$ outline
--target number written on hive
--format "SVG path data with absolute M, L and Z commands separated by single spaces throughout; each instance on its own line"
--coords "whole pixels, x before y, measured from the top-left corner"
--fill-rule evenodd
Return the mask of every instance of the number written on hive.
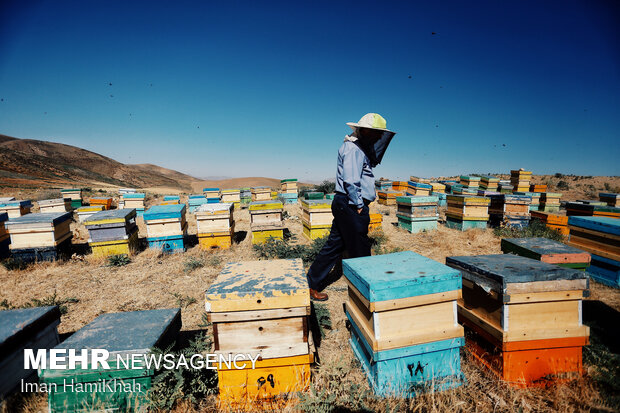
M 257 381 L 257 384 L 259 389 L 268 382 L 271 386 L 273 389 L 275 386 L 275 381 L 273 375 L 274 374 L 269 374 L 265 380 L 265 378 L 261 376 Z

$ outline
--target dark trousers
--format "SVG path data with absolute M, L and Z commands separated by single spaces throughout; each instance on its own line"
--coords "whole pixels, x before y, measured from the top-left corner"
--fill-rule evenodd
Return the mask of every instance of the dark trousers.
M 342 252 L 347 251 L 349 258 L 371 256 L 371 243 L 368 237 L 368 227 L 370 222 L 369 209 L 366 204 L 358 215 L 357 207 L 348 204 L 348 197 L 343 194 L 337 193 L 333 199 L 331 208 L 334 218 L 329 236 L 324 246 L 309 269 L 307 276 L 310 288 L 319 291 L 323 290 L 326 286 L 326 278 L 334 266 L 342 257 Z

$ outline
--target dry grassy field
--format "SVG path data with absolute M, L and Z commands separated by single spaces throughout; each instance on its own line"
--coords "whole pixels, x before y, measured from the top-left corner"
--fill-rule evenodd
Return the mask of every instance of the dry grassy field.
M 348 336 L 342 304 L 346 298 L 346 283 L 341 279 L 326 289 L 331 298 L 325 303 L 330 319 L 318 351 L 320 361 L 313 370 L 312 389 L 298 401 L 284 406 L 284 411 L 401 411 L 424 412 L 462 411 L 483 412 L 512 411 L 526 412 L 551 411 L 616 411 L 620 406 L 619 395 L 618 354 L 609 351 L 609 343 L 601 343 L 597 335 L 600 329 L 616 328 L 620 309 L 620 292 L 593 282 L 589 302 L 584 304 L 584 319 L 595 319 L 592 331 L 593 348 L 601 351 L 585 350 L 586 374 L 581 380 L 544 389 L 514 389 L 502 383 L 481 368 L 462 350 L 462 366 L 467 382 L 464 386 L 447 392 L 424 395 L 411 400 L 390 400 L 375 398 L 348 343 Z M 182 307 L 183 330 L 187 335 L 202 329 L 204 293 L 226 262 L 258 259 L 257 252 L 252 248 L 249 233 L 249 214 L 246 208 L 235 212 L 237 242 L 229 251 L 205 252 L 193 245 L 184 254 L 162 255 L 153 250 L 146 250 L 133 257 L 127 266 L 111 267 L 87 254 L 87 232 L 82 225 L 73 222 L 74 240 L 78 253 L 69 261 L 58 263 L 39 263 L 22 270 L 8 270 L 0 265 L 0 300 L 4 307 L 20 307 L 35 300 L 66 302 L 67 310 L 58 329 L 62 336 L 72 333 L 102 313 L 176 307 Z M 443 263 L 447 256 L 500 253 L 500 238 L 491 230 L 472 230 L 464 233 L 441 226 L 434 232 L 413 235 L 396 227 L 395 207 L 373 205 L 373 211 L 383 213 L 383 251 L 410 250 Z M 47 412 L 46 398 L 41 395 L 19 396 L 4 406 L 5 411 Z M 298 205 L 287 205 L 285 225 L 294 238 L 294 243 L 309 244 L 301 233 L 300 209 Z M 178 412 L 209 411 L 216 408 L 216 396 L 206 396 L 196 404 L 180 401 L 173 410 Z M 596 313 L 587 313 L 594 308 L 613 315 L 612 319 L 596 320 Z M 190 213 L 188 217 L 190 234 L 196 234 L 195 220 Z M 141 237 L 146 233 L 143 221 L 138 219 Z M 158 198 L 151 198 L 148 203 L 155 204 Z M 595 356 L 602 360 L 594 363 Z

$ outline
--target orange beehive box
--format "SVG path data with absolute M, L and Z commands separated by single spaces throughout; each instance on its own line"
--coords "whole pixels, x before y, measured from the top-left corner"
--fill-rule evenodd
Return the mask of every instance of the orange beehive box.
M 112 203 L 112 198 L 110 197 L 91 197 L 89 201 L 90 206 L 98 205 L 102 205 L 104 210 L 108 210 L 111 209 Z
M 544 223 L 547 227 L 555 230 L 559 232 L 563 235 L 567 236 L 569 235 L 568 222 L 568 216 L 557 213 L 553 213 L 541 211 L 530 211 L 531 219 L 537 219 Z
M 545 184 L 530 184 L 530 192 L 547 192 L 547 185 Z

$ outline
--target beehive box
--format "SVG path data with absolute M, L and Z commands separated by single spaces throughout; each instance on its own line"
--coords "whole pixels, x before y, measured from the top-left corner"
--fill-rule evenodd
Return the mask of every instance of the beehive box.
M 105 369 L 100 366 L 96 369 L 76 363 L 76 368 L 58 369 L 45 368 L 39 371 L 40 382 L 48 385 L 53 390 L 48 393 L 49 412 L 82 411 L 145 411 L 149 405 L 147 392 L 151 387 L 155 372 L 152 366 L 148 369 L 144 364 L 127 367 L 117 361 L 117 356 L 130 363 L 132 354 L 137 354 L 138 360 L 142 360 L 156 347 L 163 350 L 175 341 L 181 327 L 181 311 L 177 308 L 102 314 L 54 348 L 65 350 L 74 349 L 78 353 L 83 349 L 106 349 L 111 355 L 107 361 L 111 369 Z M 90 385 L 93 391 L 81 392 L 75 391 L 64 383 Z M 106 380 L 111 385 L 111 391 L 103 385 L 101 380 Z M 69 364 L 66 359 L 63 364 Z
M 482 176 L 480 180 L 480 188 L 484 190 L 495 191 L 497 191 L 500 180 L 499 178 L 491 176 Z
M 488 207 L 490 203 L 490 199 L 486 197 L 459 195 L 447 195 L 446 225 L 450 228 L 462 230 L 466 230 L 474 228 L 486 228 L 489 217 L 488 212 Z
M 601 201 L 595 200 L 587 200 L 579 199 L 575 201 L 578 203 L 596 206 L 608 206 L 607 203 Z
M 533 192 L 541 193 L 542 192 L 547 192 L 547 185 L 545 184 L 531 184 L 530 187 L 530 191 Z
M 196 210 L 197 231 L 197 235 L 201 248 L 206 249 L 218 248 L 225 249 L 231 247 L 234 230 L 233 203 L 220 203 L 218 204 L 212 204 L 204 205 Z
M 194 197 L 192 194 L 188 200 L 188 210 L 190 213 L 194 213 L 200 206 L 204 205 L 209 204 L 208 200 L 202 195 Z
M 298 194 L 296 193 L 281 193 L 279 194 L 279 198 L 283 203 L 284 204 L 296 204 L 298 201 Z M 327 198 L 327 196 L 326 195 L 326 199 L 333 199 L 331 198 Z
M 43 213 L 66 212 L 72 211 L 71 202 L 71 198 L 60 198 L 54 199 L 42 200 L 38 201 L 39 208 L 39 212 Z
M 562 195 L 561 193 L 542 192 L 540 196 L 539 210 L 546 212 L 555 212 L 559 211 L 560 205 L 560 199 Z
M 306 192 L 304 195 L 304 199 L 309 200 L 319 200 L 324 198 L 325 194 L 322 192 Z
M 489 195 L 490 201 L 489 209 L 490 223 L 493 226 L 504 226 L 518 228 L 522 228 L 529 225 L 530 215 L 529 208 L 531 201 L 530 196 L 521 195 L 499 194 L 497 195 Z
M 107 210 L 112 208 L 113 202 L 113 198 L 111 197 L 91 197 L 89 201 L 89 205 L 92 206 L 102 205 L 104 207 L 103 209 Z
M 11 241 L 11 249 L 14 254 L 19 250 L 27 250 L 36 248 L 57 247 L 66 240 L 70 241 L 72 234 L 70 227 L 71 219 L 71 213 L 67 212 L 58 212 L 54 213 L 34 213 L 10 219 L 4 223 L 10 235 Z
M 392 181 L 390 180 L 376 180 L 375 182 L 375 186 L 377 190 L 390 190 L 392 187 Z
M 173 205 L 180 204 L 180 196 L 176 195 L 165 195 L 162 202 L 159 203 L 159 205 Z
M 423 178 L 414 176 L 410 176 L 410 177 L 409 181 L 414 182 L 422 183 L 426 183 L 428 184 L 430 183 L 430 179 L 426 178 Z
M 481 178 L 477 176 L 473 176 L 461 175 L 460 178 L 460 184 L 469 188 L 477 190 L 480 184 Z
M 382 220 L 382 215 L 378 213 L 372 213 L 374 214 L 369 214 L 370 218 L 369 228 L 369 232 L 382 228 L 382 224 L 383 218 Z
M 159 205 L 149 208 L 143 215 L 147 230 L 147 241 L 150 248 L 160 249 L 165 252 L 183 252 L 185 248 L 184 240 L 187 233 L 186 208 L 184 204 L 172 204 L 170 205 Z
M 569 235 L 568 222 L 568 217 L 560 213 L 555 213 L 540 211 L 530 211 L 531 217 L 532 219 L 536 219 L 544 223 L 547 227 L 555 230 L 559 232 L 563 235 L 567 236 Z
M 538 192 L 525 192 L 515 191 L 514 194 L 515 195 L 529 196 L 531 198 L 531 202 L 529 208 L 530 212 L 533 211 L 537 211 L 539 210 L 540 198 L 540 193 Z
M 203 189 L 203 193 L 207 199 L 215 199 L 219 200 L 220 198 L 220 188 L 209 187 Z
M 439 193 L 445 193 L 445 190 L 446 188 L 444 184 L 437 182 L 432 182 L 430 183 L 431 187 L 431 194 L 434 195 L 438 194 Z
M 84 222 L 87 218 L 100 211 L 104 210 L 104 206 L 102 205 L 96 205 L 92 206 L 86 206 L 80 207 L 77 209 L 77 213 L 79 222 Z
M 303 233 L 307 238 L 312 240 L 318 238 L 328 235 L 331 229 L 333 218 L 331 208 L 332 200 L 320 199 L 322 200 L 301 200 Z
M 396 198 L 403 195 L 403 194 L 404 193 L 391 190 L 381 190 L 377 191 L 377 201 L 379 204 L 391 206 L 392 205 L 396 205 Z
M 333 200 L 335 196 L 335 193 L 327 193 L 329 194 L 325 194 L 325 199 Z
M 511 183 L 515 191 L 519 191 L 524 192 L 529 190 L 530 186 L 530 182 L 532 177 L 532 171 L 516 170 L 511 170 Z
M 470 352 L 502 379 L 518 386 L 535 386 L 558 380 L 577 377 L 582 373 L 582 346 L 588 344 L 589 328 L 582 324 L 582 299 L 588 296 L 588 276 L 584 272 L 510 254 L 445 258 L 447 264 L 461 272 L 463 279 L 463 297 L 458 306 L 459 321 L 469 329 L 467 347 Z M 494 351 L 480 350 L 490 346 Z
M 71 205 L 74 209 L 82 206 L 82 190 L 79 188 L 68 188 L 66 189 L 61 189 L 61 193 L 63 198 L 70 198 L 71 200 Z
M 10 236 L 5 226 L 5 223 L 8 219 L 8 215 L 5 211 L 0 214 L 0 259 L 8 257 L 9 253 Z
M 297 179 L 284 179 L 280 181 L 281 185 L 281 191 L 282 193 L 295 194 L 298 192 Z
M 552 264 L 558 265 L 562 267 L 580 270 L 585 270 L 589 265 L 591 258 L 590 254 L 581 250 L 547 238 L 511 238 L 511 239 L 501 239 L 501 248 L 503 253 L 510 253 L 541 261 Z
M 606 203 L 609 206 L 615 207 L 619 207 L 620 205 L 620 194 L 610 193 L 599 193 L 599 200 Z
M 592 279 L 596 281 L 614 288 L 620 288 L 620 261 L 606 258 L 598 255 L 592 254 L 592 259 L 588 271 Z
M 251 190 L 251 196 L 252 202 L 261 201 L 266 201 L 271 199 L 271 189 L 268 187 L 264 186 L 260 186 L 258 187 L 252 187 Z
M 24 349 L 32 349 L 36 355 L 37 350 L 48 350 L 56 346 L 59 342 L 57 327 L 60 322 L 61 313 L 56 305 L 40 307 L 0 311 L 0 370 L 2 374 L 0 378 L 0 399 L 6 399 L 9 394 L 21 387 L 22 382 L 32 382 L 36 377 L 36 370 L 24 370 Z
M 467 195 L 477 195 L 478 191 L 478 189 L 464 186 L 454 186 L 452 189 L 452 194 Z
M 432 186 L 428 183 L 409 181 L 408 183 L 408 187 L 407 194 L 411 195 L 422 196 L 427 196 L 429 195 L 431 190 L 432 190 Z
M 225 189 L 221 190 L 221 202 L 224 203 L 233 203 L 235 208 L 239 208 L 241 201 L 241 191 L 238 189 Z
M 461 278 L 459 272 L 441 264 L 410 251 L 392 254 L 343 260 L 343 271 L 348 284 L 348 299 L 345 306 L 346 314 L 351 326 L 351 345 L 364 370 L 375 393 L 382 396 L 409 397 L 426 390 L 440 390 L 461 384 L 459 348 L 463 343 L 463 329 L 457 322 L 456 301 L 460 296 Z
M 106 257 L 110 255 L 127 254 L 132 254 L 137 250 L 138 242 L 138 228 L 136 224 L 136 209 L 126 209 L 108 210 L 103 210 L 92 215 L 84 220 L 84 224 L 89 232 L 89 239 L 88 241 L 94 256 L 101 257 Z
M 119 209 L 132 209 L 132 208 L 136 210 L 136 215 L 141 217 L 144 212 L 145 208 L 145 193 L 127 193 L 122 195 L 121 200 L 123 208 L 119 204 Z
M 584 216 L 607 217 L 613 218 L 617 219 L 620 218 L 620 208 L 607 206 L 608 205 L 603 206 L 591 204 L 587 204 L 576 202 L 567 202 L 566 205 L 566 214 L 569 216 Z
M 8 214 L 9 219 L 15 218 L 31 213 L 32 203 L 30 200 L 11 200 L 1 203 L 0 204 L 0 213 L 5 212 Z
M 433 230 L 437 229 L 438 209 L 438 197 L 434 196 L 400 196 L 396 198 L 397 206 L 397 212 L 398 226 L 412 233 Z
M 288 393 L 305 390 L 309 384 L 309 367 L 312 360 L 308 327 L 308 317 L 310 313 L 310 301 L 308 284 L 301 259 L 228 263 L 206 292 L 205 306 L 209 321 L 213 323 L 214 353 L 226 355 L 238 353 L 260 355 L 261 359 L 255 370 L 248 368 L 242 370 L 220 369 L 218 373 L 221 405 L 237 408 L 257 400 L 272 400 Z
M 501 180 L 498 186 L 498 189 L 500 193 L 513 193 L 514 189 L 513 185 L 508 182 L 503 182 Z M 519 191 L 519 189 L 516 189 L 516 191 Z
M 405 193 L 408 189 L 408 181 L 392 181 L 392 185 L 391 189 L 398 192 Z
M 122 195 L 130 193 L 135 193 L 137 192 L 135 188 L 120 188 L 119 190 L 119 194 Z
M 250 223 L 252 234 L 252 243 L 255 244 L 266 242 L 269 238 L 277 238 L 282 239 L 284 226 L 282 220 L 283 204 L 278 201 L 268 200 L 270 201 L 259 201 L 253 202 L 249 205 L 250 219 Z

